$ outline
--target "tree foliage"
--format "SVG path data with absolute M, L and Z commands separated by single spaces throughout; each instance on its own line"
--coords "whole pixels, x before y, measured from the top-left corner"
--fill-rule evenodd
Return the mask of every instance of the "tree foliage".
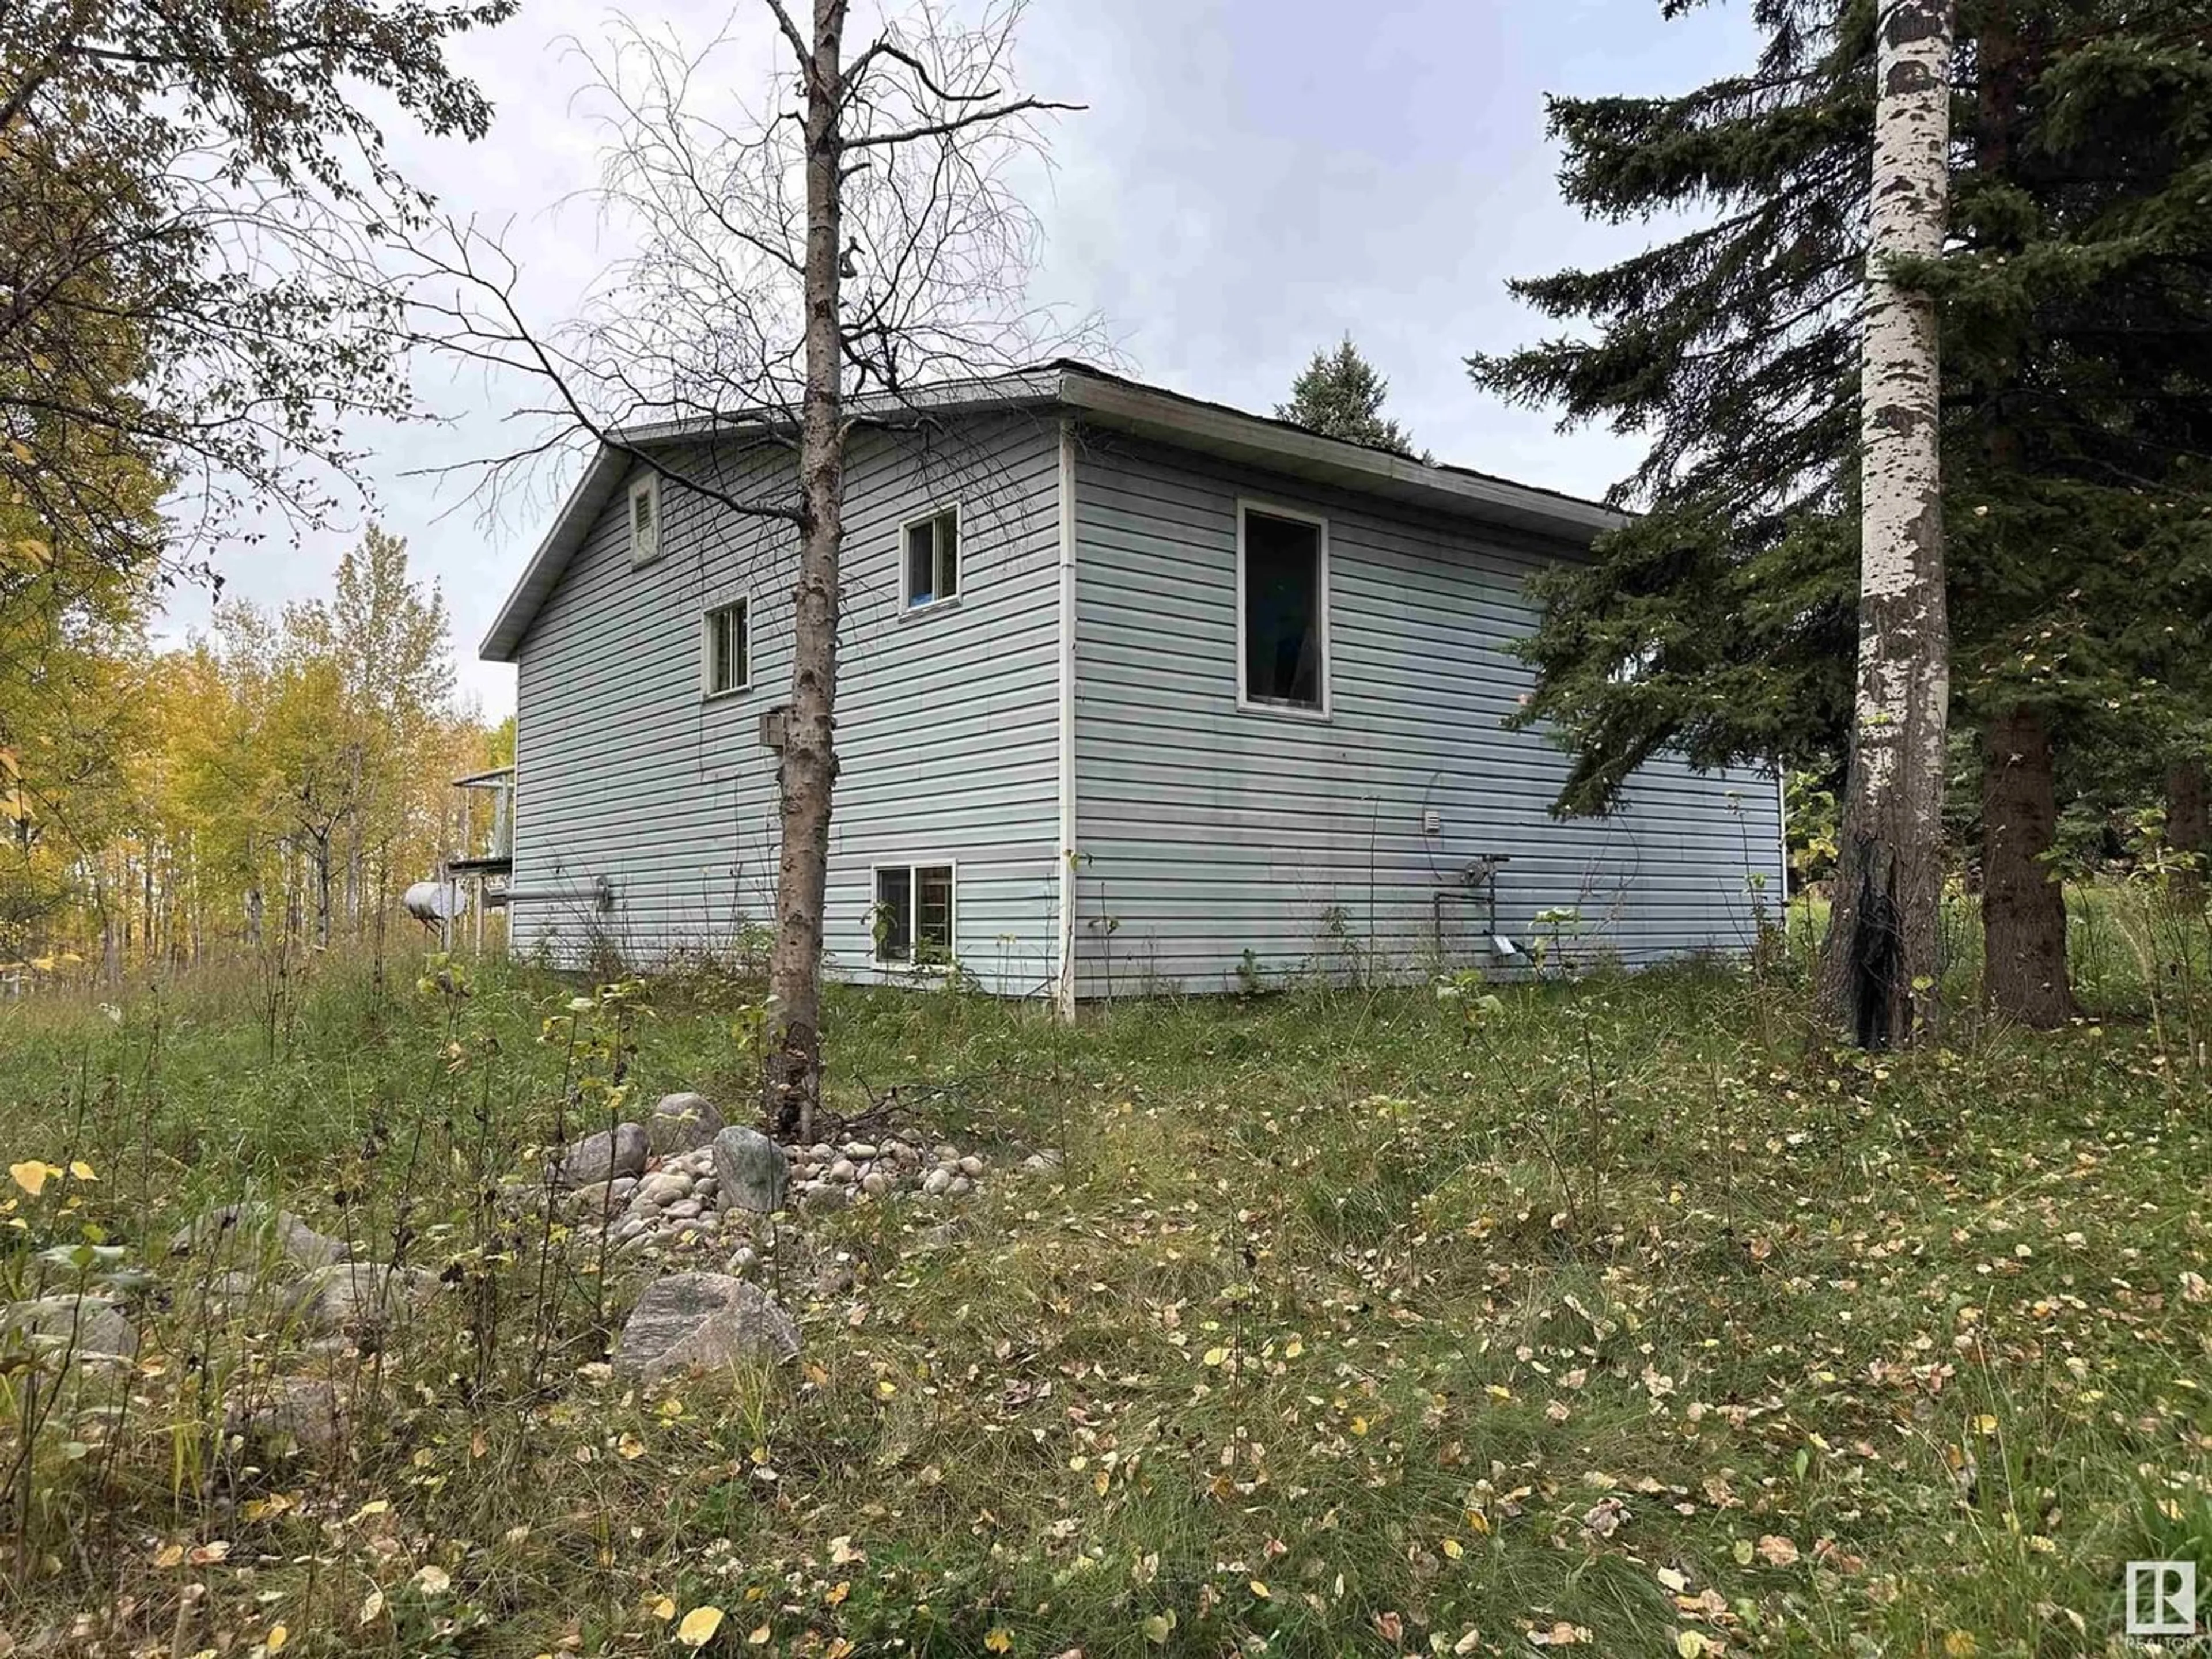
M 1638 761 L 1674 744 L 1703 766 L 1775 758 L 1832 771 L 1841 753 L 1856 629 L 1858 296 L 1866 248 L 1875 6 L 1863 0 L 1762 0 L 1763 52 L 1748 70 L 1679 97 L 1554 98 L 1566 196 L 1592 217 L 1618 222 L 1688 214 L 1693 227 L 1614 265 L 1518 281 L 1516 294 L 1572 329 L 1522 350 L 1470 359 L 1475 380 L 1512 398 L 1650 440 L 1643 461 L 1614 493 L 1645 514 L 1601 544 L 1595 564 L 1556 571 L 1542 590 L 1547 614 L 1527 651 L 1540 681 L 1525 719 L 1551 722 L 1575 753 L 1562 810 L 1601 811 L 1620 799 Z M 1903 274 L 1939 299 L 1954 718 L 1978 727 L 2025 702 L 2049 723 L 2065 765 L 2115 744 L 2140 754 L 2201 738 L 2212 548 L 2206 460 L 2212 441 L 2212 52 L 2187 6 L 2118 7 L 2103 0 L 1970 0 L 1960 8 L 1951 243 Z
M 352 414 L 406 412 L 392 299 L 373 258 L 377 240 L 428 207 L 386 155 L 378 112 L 395 108 L 430 134 L 481 137 L 490 114 L 482 94 L 444 60 L 452 37 L 510 15 L 516 0 L 434 5 L 411 0 L 240 0 L 175 6 L 152 0 L 33 0 L 0 10 L 0 491 L 52 527 L 70 526 L 95 554 L 126 568 L 227 524 L 242 501 L 314 519 L 326 507 L 326 469 L 349 465 L 341 423 Z M 179 498 L 164 537 L 150 535 L 131 466 L 150 468 Z
M 404 543 L 373 528 L 338 565 L 331 598 L 294 604 L 277 615 L 236 600 L 222 603 L 211 636 L 158 651 L 147 638 L 143 587 L 112 586 L 97 608 L 85 602 L 68 637 L 41 641 L 32 684 L 0 676 L 0 743 L 16 757 L 25 811 L 22 830 L 0 852 L 0 961 L 33 960 L 56 972 L 72 960 L 110 975 L 142 963 L 192 960 L 228 945 L 319 945 L 375 927 L 406 883 L 430 875 L 448 839 L 449 779 L 498 761 L 499 739 L 454 707 L 452 654 L 442 597 L 410 574 Z M 54 614 L 42 599 L 23 608 L 28 617 Z
M 1318 349 L 1293 383 L 1290 401 L 1276 406 L 1275 416 L 1325 435 L 1409 457 L 1415 455 L 1409 433 L 1382 413 L 1389 383 L 1363 356 L 1347 335 L 1334 349 Z

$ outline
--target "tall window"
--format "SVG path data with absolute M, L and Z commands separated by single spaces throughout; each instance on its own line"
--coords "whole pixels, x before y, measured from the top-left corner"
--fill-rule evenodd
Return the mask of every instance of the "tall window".
M 1328 708 L 1326 528 L 1323 522 L 1243 506 L 1240 509 L 1239 582 L 1243 659 L 1242 700 L 1248 704 L 1318 713 Z
M 705 695 L 711 697 L 746 690 L 750 682 L 750 628 L 749 599 L 741 599 L 708 609 L 704 615 L 702 678 Z
M 914 610 L 955 598 L 960 591 L 958 508 L 951 507 L 902 526 L 904 609 Z
M 658 557 L 660 549 L 661 517 L 659 508 L 659 480 L 657 475 L 649 475 L 631 483 L 629 494 L 631 559 L 634 566 L 643 566 Z
M 882 866 L 875 872 L 875 900 L 872 920 L 876 960 L 878 963 L 927 966 L 948 963 L 952 960 L 955 878 L 951 865 Z

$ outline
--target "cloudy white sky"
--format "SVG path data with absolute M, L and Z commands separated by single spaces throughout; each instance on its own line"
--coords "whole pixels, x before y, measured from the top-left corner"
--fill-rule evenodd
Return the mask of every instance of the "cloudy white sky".
M 1581 494 L 1600 492 L 1632 463 L 1631 447 L 1604 434 L 1555 434 L 1547 416 L 1504 407 L 1467 382 L 1462 356 L 1525 341 L 1540 325 L 1504 291 L 1506 277 L 1604 258 L 1643 243 L 1640 228 L 1589 227 L 1559 199 L 1544 94 L 1678 90 L 1749 60 L 1746 7 L 1714 6 L 1667 23 L 1656 0 L 1034 0 L 1021 33 L 1023 82 L 1036 94 L 1087 104 L 1051 129 L 1054 185 L 1036 204 L 1048 237 L 1039 296 L 1100 313 L 1134 374 L 1181 392 L 1268 410 L 1314 349 L 1348 332 L 1391 381 L 1390 411 L 1441 459 Z M 613 14 L 599 0 L 526 0 L 516 21 L 455 51 L 499 107 L 491 134 L 476 146 L 399 139 L 398 154 L 453 213 L 512 225 L 507 240 L 525 267 L 527 295 L 551 324 L 611 256 L 589 209 L 570 200 L 595 179 L 594 137 L 571 103 L 586 76 L 572 44 L 602 40 Z M 507 501 L 494 521 L 418 469 L 502 448 L 501 417 L 532 391 L 425 367 L 419 385 L 443 427 L 359 434 L 374 453 L 374 517 L 408 539 L 417 567 L 440 581 L 453 614 L 462 689 L 493 719 L 513 708 L 513 670 L 476 661 L 475 647 L 553 509 L 544 494 Z M 219 559 L 231 592 L 272 604 L 318 592 L 362 520 L 357 514 L 300 544 L 234 550 Z M 725 27 L 757 36 L 770 26 L 759 0 L 673 0 L 633 12 L 702 42 Z M 192 595 L 173 607 L 169 626 L 181 632 L 204 620 L 204 602 Z

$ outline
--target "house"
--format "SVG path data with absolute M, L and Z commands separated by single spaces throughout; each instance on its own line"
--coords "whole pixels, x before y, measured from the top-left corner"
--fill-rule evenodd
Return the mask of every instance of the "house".
M 856 428 L 847 475 L 836 786 L 826 918 L 827 971 L 840 979 L 909 979 L 950 961 L 991 991 L 1073 1000 L 1165 989 L 1216 991 L 1290 971 L 1394 973 L 1525 964 L 1538 937 L 1639 965 L 1692 951 L 1742 951 L 1782 890 L 1781 801 L 1771 774 L 1700 775 L 1671 760 L 1649 764 L 1616 817 L 1561 823 L 1548 813 L 1566 762 L 1543 734 L 1504 728 L 1530 677 L 1509 647 L 1533 625 L 1524 580 L 1546 561 L 1576 558 L 1617 516 L 1604 506 L 1453 467 L 1424 465 L 1073 364 L 1055 364 L 910 398 Z M 572 959 L 604 943 L 634 960 L 723 951 L 775 915 L 779 706 L 787 685 L 794 529 L 732 510 L 792 460 L 755 425 L 627 434 L 655 467 L 605 447 L 572 493 L 482 646 L 484 658 L 519 665 L 513 946 Z

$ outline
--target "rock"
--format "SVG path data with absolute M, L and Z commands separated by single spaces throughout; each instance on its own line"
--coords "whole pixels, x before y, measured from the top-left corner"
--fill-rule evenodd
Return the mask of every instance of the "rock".
M 674 1373 L 695 1370 L 720 1370 L 741 1363 L 784 1362 L 799 1352 L 799 1332 L 791 1316 L 759 1287 L 728 1273 L 684 1273 L 664 1276 L 648 1285 L 625 1323 L 613 1358 L 616 1370 L 651 1382 Z
M 892 1183 L 890 1176 L 882 1171 L 872 1170 L 860 1182 L 862 1191 L 872 1197 L 881 1197 L 891 1190 Z
M 866 1160 L 878 1156 L 878 1149 L 874 1144 L 859 1140 L 846 1142 L 842 1149 L 845 1156 L 856 1160 Z
M 946 1189 L 946 1196 L 963 1197 L 968 1195 L 973 1188 L 973 1182 L 969 1177 L 963 1175 L 952 1177 Z
M 1024 1160 L 1023 1168 L 1032 1172 L 1047 1172 L 1060 1168 L 1061 1159 L 1058 1152 L 1044 1151 L 1032 1153 Z
M 839 1185 L 824 1183 L 805 1194 L 800 1206 L 801 1209 L 809 1212 L 824 1213 L 841 1210 L 848 1206 L 852 1200 L 851 1188 Z
M 789 1164 L 782 1149 L 769 1138 L 748 1127 L 732 1126 L 719 1131 L 712 1144 L 722 1209 L 743 1209 L 759 1213 L 772 1213 L 786 1207 L 790 1178 Z
M 981 1176 L 986 1167 L 984 1161 L 980 1156 L 970 1154 L 961 1158 L 956 1162 L 958 1172 L 971 1178 Z
M 725 1121 L 716 1107 L 702 1095 L 688 1091 L 665 1095 L 656 1103 L 646 1126 L 650 1149 L 656 1156 L 686 1153 L 709 1145 L 725 1127 Z
M 599 1182 L 576 1189 L 568 1196 L 579 1213 L 590 1217 L 621 1212 L 633 1200 L 638 1187 L 637 1180 L 626 1176 L 611 1182 Z
M 342 1444 L 350 1424 L 347 1392 L 331 1378 L 290 1377 L 274 1380 L 264 1395 L 249 1394 L 244 1400 L 234 1400 L 225 1408 L 225 1432 L 244 1437 L 247 1443 L 264 1453 L 282 1455 L 295 1452 L 324 1453 Z
M 9 1304 L 0 1310 L 0 1329 L 25 1332 L 33 1347 L 58 1357 L 67 1352 L 74 1361 L 125 1362 L 136 1354 L 138 1334 L 112 1300 L 100 1296 L 58 1293 Z
M 934 1197 L 945 1195 L 951 1187 L 954 1177 L 948 1170 L 940 1167 L 931 1170 L 923 1180 L 921 1188 L 925 1195 Z
M 679 1171 L 664 1170 L 644 1178 L 636 1189 L 638 1200 L 664 1207 L 690 1196 L 693 1188 L 691 1177 Z
M 672 1221 L 688 1221 L 701 1215 L 702 1207 L 698 1199 L 686 1197 L 669 1205 L 664 1212 L 666 1218 Z
M 285 1311 L 306 1326 L 324 1332 L 343 1332 L 358 1339 L 376 1340 L 409 1312 L 427 1302 L 439 1288 L 435 1276 L 424 1269 L 365 1262 L 345 1262 L 319 1269 L 296 1286 Z
M 842 1183 L 852 1183 L 857 1177 L 857 1166 L 849 1158 L 841 1158 L 831 1164 L 827 1173 L 828 1179 Z
M 233 1270 L 215 1274 L 205 1285 L 205 1296 L 210 1305 L 219 1314 L 235 1315 L 247 1310 L 258 1300 L 264 1300 L 272 1306 L 277 1287 L 272 1286 L 260 1274 L 248 1271 Z M 188 1298 L 197 1287 L 189 1287 L 181 1294 Z
M 204 1213 L 171 1237 L 170 1252 L 177 1255 L 220 1249 L 271 1251 L 303 1267 L 314 1268 L 346 1260 L 350 1248 L 343 1242 L 319 1232 L 290 1212 L 253 1200 L 223 1205 Z
M 642 1176 L 649 1152 L 645 1129 L 635 1123 L 623 1123 L 586 1137 L 572 1146 L 558 1167 L 557 1178 L 561 1186 L 573 1189 L 625 1176 Z

